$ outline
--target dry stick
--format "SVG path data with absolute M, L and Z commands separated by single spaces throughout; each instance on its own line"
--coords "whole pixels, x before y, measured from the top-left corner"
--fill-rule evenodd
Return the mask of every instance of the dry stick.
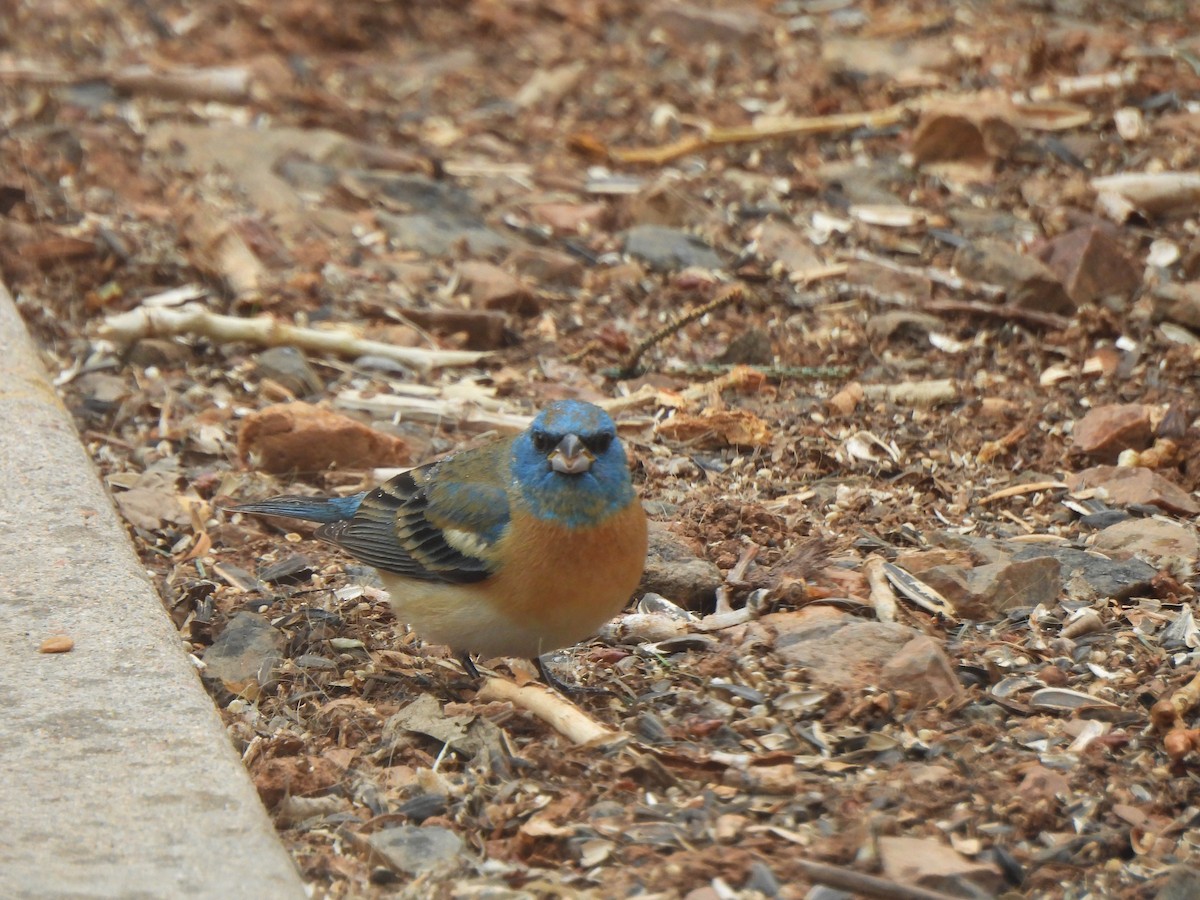
M 439 366 L 461 366 L 473 364 L 489 354 L 475 351 L 448 351 L 401 347 L 382 342 L 362 339 L 345 330 L 319 330 L 282 323 L 269 316 L 243 318 L 212 313 L 198 305 L 188 304 L 178 308 L 139 308 L 108 317 L 98 329 L 100 337 L 126 344 L 153 337 L 189 334 L 206 337 L 221 343 L 242 341 L 263 346 L 292 346 L 307 350 L 351 356 L 377 355 L 411 366 L 423 372 Z
M 606 743 L 624 740 L 626 736 L 620 732 L 616 732 L 597 722 L 577 707 L 549 690 L 537 685 L 518 686 L 513 681 L 488 676 L 476 699 L 482 702 L 506 701 L 530 712 L 576 744 Z
M 674 318 L 638 343 L 625 358 L 619 370 L 620 376 L 627 377 L 638 371 L 638 362 L 647 350 L 693 322 L 733 301 L 745 298 L 745 286 L 739 282 L 724 289 L 712 300 L 701 306 L 688 311 Z
M 612 159 L 620 163 L 661 165 L 690 154 L 719 145 L 747 143 L 797 136 L 827 133 L 864 127 L 881 128 L 901 122 L 910 114 L 908 104 L 900 104 L 881 110 L 838 114 L 816 117 L 796 118 L 760 127 L 713 129 L 700 136 L 689 137 L 673 143 L 656 147 L 621 149 L 611 149 L 609 153 Z
M 853 892 L 863 896 L 885 900 L 951 900 L 951 895 L 923 888 L 905 885 L 843 867 L 800 859 L 794 861 L 809 880 L 814 882 Z

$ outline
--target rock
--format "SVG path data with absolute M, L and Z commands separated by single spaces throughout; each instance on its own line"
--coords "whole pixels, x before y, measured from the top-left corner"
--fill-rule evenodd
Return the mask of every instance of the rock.
M 410 462 L 409 446 L 403 439 L 378 432 L 354 419 L 302 402 L 274 405 L 248 415 L 241 425 L 238 438 L 238 453 L 249 465 L 271 473 L 318 472 L 333 466 L 344 468 L 360 468 L 401 466 Z
M 473 304 L 488 310 L 500 310 L 527 316 L 536 315 L 540 310 L 540 306 L 531 290 L 518 279 L 498 266 L 486 262 L 468 260 L 459 263 L 456 270 L 462 286 L 470 297 Z
M 1150 446 L 1153 438 L 1153 430 L 1150 409 L 1146 404 L 1109 404 L 1092 409 L 1075 423 L 1072 438 L 1075 447 L 1087 455 L 1108 463 L 1115 463 L 1122 450 L 1129 449 L 1143 450 Z
M 512 252 L 506 259 L 506 264 L 522 275 L 542 284 L 563 287 L 578 287 L 583 283 L 584 267 L 576 258 L 568 254 L 545 248 L 535 247 L 520 247 Z
M 953 266 L 962 276 L 1004 287 L 1009 304 L 1021 308 L 1066 315 L 1074 313 L 1075 305 L 1054 273 L 1044 264 L 1035 258 L 1018 253 L 999 241 L 982 240 L 962 247 L 954 255 Z
M 1013 608 L 1051 604 L 1056 601 L 1062 586 L 1061 576 L 1055 560 L 1044 558 L 1022 559 L 1016 557 L 1012 560 L 975 567 L 968 572 L 968 597 L 964 599 L 962 608 L 956 603 L 956 610 L 965 618 L 992 619 Z
M 946 566 L 955 567 L 969 568 L 972 563 L 970 555 L 963 550 L 938 549 L 925 550 L 905 550 L 898 553 L 894 563 L 916 577 L 921 577 L 923 573 L 935 568 Z
M 435 871 L 444 876 L 464 865 L 464 842 L 455 832 L 439 826 L 398 825 L 381 829 L 369 835 L 367 839 L 372 851 L 384 863 L 396 871 L 411 875 Z
M 1169 869 L 1165 879 L 1154 895 L 1154 900 L 1193 900 L 1200 895 L 1200 869 L 1185 865 L 1178 865 Z
M 878 840 L 884 878 L 899 883 L 941 892 L 953 896 L 997 896 L 1004 886 L 1003 876 L 995 866 L 979 861 L 971 861 L 937 839 L 899 836 L 882 836 Z
M 673 0 L 655 5 L 648 15 L 646 25 L 650 28 L 660 29 L 672 40 L 692 48 L 710 42 L 722 45 L 750 40 L 765 35 L 767 28 L 762 15 L 752 4 L 740 5 L 724 4 L 717 8 L 711 9 Z
M 295 347 L 273 347 L 260 353 L 255 360 L 255 367 L 259 377 L 276 382 L 298 399 L 320 393 L 324 390 L 325 385 L 302 352 Z
M 768 219 L 755 229 L 759 258 L 768 265 L 778 261 L 788 272 L 803 272 L 819 268 L 823 263 L 813 249 L 811 240 L 799 229 L 789 224 L 773 219 Z
M 394 245 L 402 249 L 415 250 L 429 256 L 450 256 L 461 249 L 471 256 L 491 258 L 509 250 L 514 242 L 489 228 L 479 219 L 438 212 L 397 215 L 376 210 L 376 218 Z
M 1167 320 L 1195 330 L 1200 330 L 1200 282 L 1193 281 L 1181 284 L 1168 283 L 1157 286 L 1151 294 L 1153 316 L 1156 321 Z
M 747 626 L 746 641 L 767 643 L 784 662 L 805 667 L 812 683 L 819 686 L 855 690 L 879 684 L 905 691 L 918 703 L 926 704 L 945 697 L 957 696 L 960 689 L 952 667 L 936 644 L 917 631 L 904 625 L 864 620 L 827 606 L 813 605 L 794 612 L 770 613 Z
M 204 653 L 204 677 L 218 680 L 230 692 L 240 694 L 251 685 L 261 686 L 260 676 L 264 671 L 273 672 L 283 660 L 284 635 L 259 614 L 242 610 L 234 615 L 214 642 Z
M 1090 304 L 1103 297 L 1117 295 L 1127 298 L 1142 286 L 1142 272 L 1130 261 L 1120 244 L 1105 231 L 1095 226 L 1089 226 L 1066 232 L 1047 244 L 1037 255 L 1058 276 L 1072 300 L 1079 305 Z
M 530 211 L 531 218 L 537 223 L 548 226 L 556 231 L 572 233 L 584 233 L 592 231 L 602 223 L 607 213 L 607 205 L 602 203 L 579 203 L 553 202 L 532 205 Z
M 1080 472 L 1067 475 L 1065 480 L 1070 490 L 1074 492 L 1089 488 L 1102 488 L 1111 502 L 1122 506 L 1141 505 L 1152 505 L 1171 513 L 1186 516 L 1200 515 L 1200 506 L 1190 494 L 1157 473 L 1145 468 L 1135 467 L 1097 466 Z
M 133 526 L 148 531 L 156 531 L 167 525 L 188 525 L 191 519 L 189 512 L 181 501 L 176 476 L 168 472 L 148 470 L 137 474 L 130 479 L 117 482 L 116 476 L 109 476 L 109 485 L 126 489 L 114 491 L 113 498 L 123 517 Z
M 1157 572 L 1153 566 L 1135 559 L 1121 561 L 1106 559 L 1094 554 L 1072 548 L 1031 545 L 1018 550 L 1013 558 L 1020 560 L 1051 558 L 1059 564 L 1061 581 L 1068 596 L 1077 600 L 1090 600 L 1108 598 L 1120 600 L 1148 591 Z
M 713 605 L 716 590 L 723 582 L 722 573 L 713 562 L 698 557 L 662 524 L 651 522 L 649 530 L 649 543 L 646 566 L 638 590 L 638 594 L 650 592 L 659 594 L 687 609 L 698 610 Z
M 929 636 L 919 635 L 906 642 L 895 655 L 885 663 L 880 672 L 879 685 L 885 689 L 909 693 L 914 705 L 921 707 L 944 700 L 956 700 L 962 696 L 963 691 L 953 666 L 940 645 Z
M 643 261 L 653 269 L 663 271 L 694 267 L 709 269 L 719 269 L 723 267 L 722 259 L 704 241 L 692 234 L 675 229 L 657 225 L 637 225 L 623 233 L 624 252 Z
M 1093 548 L 1115 558 L 1144 557 L 1156 565 L 1163 567 L 1174 561 L 1186 561 L 1190 566 L 1200 555 L 1200 539 L 1194 526 L 1157 518 L 1128 519 L 1109 526 L 1095 536 L 1092 544 Z

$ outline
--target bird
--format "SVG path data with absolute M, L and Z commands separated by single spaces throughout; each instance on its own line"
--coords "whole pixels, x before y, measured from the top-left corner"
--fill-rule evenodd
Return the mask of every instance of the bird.
M 547 404 L 525 431 L 461 451 L 398 475 L 373 490 L 342 497 L 280 496 L 230 507 L 231 511 L 273 517 L 288 517 L 320 523 L 315 535 L 377 569 L 396 616 L 424 640 L 452 648 L 470 675 L 480 677 L 471 656 L 531 658 L 550 687 L 573 693 L 547 669 L 543 655 L 586 639 L 622 609 L 637 587 L 644 570 L 648 543 L 646 514 L 633 486 L 627 455 L 610 415 L 592 403 L 568 398 Z

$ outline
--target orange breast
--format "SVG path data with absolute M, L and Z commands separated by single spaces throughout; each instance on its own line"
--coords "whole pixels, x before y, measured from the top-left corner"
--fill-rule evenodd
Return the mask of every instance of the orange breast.
M 528 630 L 544 652 L 575 643 L 591 634 L 621 609 L 635 590 L 644 569 L 647 549 L 647 523 L 640 502 L 635 501 L 626 509 L 608 518 L 602 525 L 588 529 L 570 529 L 515 510 L 509 534 L 497 550 L 502 559 L 523 560 L 523 565 L 508 565 L 489 581 L 488 602 L 515 625 Z

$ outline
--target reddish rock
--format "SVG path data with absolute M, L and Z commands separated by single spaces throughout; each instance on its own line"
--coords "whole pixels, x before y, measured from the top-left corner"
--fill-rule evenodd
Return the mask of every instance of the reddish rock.
M 241 425 L 238 438 L 238 454 L 251 467 L 274 473 L 319 472 L 331 467 L 348 468 L 368 468 L 406 465 L 411 462 L 408 444 L 402 439 L 376 431 L 356 420 L 310 404 L 295 402 L 274 405 L 248 415 Z
M 577 287 L 583 282 L 584 269 L 579 260 L 565 253 L 540 247 L 521 247 L 514 251 L 506 260 L 506 264 L 517 272 L 542 284 L 558 286 Z
M 882 688 L 910 694 L 914 705 L 923 706 L 945 700 L 956 700 L 962 696 L 962 688 L 954 668 L 940 645 L 929 636 L 919 635 L 910 640 L 890 659 L 885 663 L 880 672 L 879 683 Z
M 944 893 L 949 896 L 998 896 L 1004 886 L 1004 878 L 993 864 L 968 859 L 937 839 L 901 836 L 881 836 L 878 842 L 884 877 L 891 881 Z
M 585 203 L 551 202 L 533 205 L 530 209 L 531 218 L 536 222 L 561 232 L 576 233 L 589 231 L 600 225 L 607 211 L 606 203 Z
M 1141 270 L 1131 262 L 1118 242 L 1102 229 L 1092 226 L 1072 230 L 1060 236 L 1042 248 L 1038 255 L 1061 280 L 1072 300 L 1079 305 L 1091 303 L 1102 297 L 1114 295 L 1130 295 L 1142 286 Z
M 530 288 L 517 278 L 498 266 L 485 262 L 472 260 L 459 263 L 457 271 L 462 286 L 475 306 L 488 310 L 499 310 L 524 315 L 536 315 L 540 310 L 540 305 Z
M 1072 439 L 1076 448 L 1091 457 L 1106 462 L 1115 462 L 1122 451 L 1128 449 L 1142 450 L 1150 446 L 1153 438 L 1153 429 L 1149 407 L 1142 404 L 1109 404 L 1091 410 L 1075 423 Z
M 1070 490 L 1077 491 L 1088 488 L 1102 488 L 1111 502 L 1119 505 L 1150 504 L 1175 514 L 1190 516 L 1200 514 L 1200 506 L 1192 496 L 1160 475 L 1148 469 L 1135 467 L 1099 466 L 1066 476 L 1066 482 Z

